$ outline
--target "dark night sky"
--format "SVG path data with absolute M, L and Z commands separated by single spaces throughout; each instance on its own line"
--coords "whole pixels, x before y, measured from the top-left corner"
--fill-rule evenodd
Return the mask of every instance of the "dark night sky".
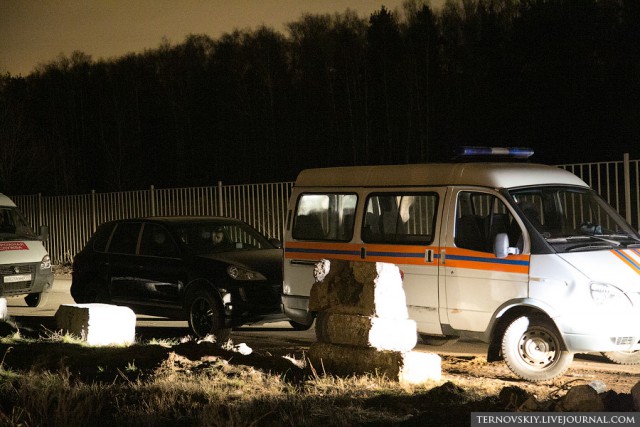
M 82 51 L 97 60 L 110 58 L 157 47 L 165 37 L 172 44 L 182 42 L 188 34 L 206 34 L 213 38 L 236 29 L 254 29 L 262 24 L 284 32 L 284 25 L 297 19 L 305 13 L 318 14 L 344 12 L 347 8 L 357 12 L 361 16 L 367 17 L 382 5 L 393 11 L 401 8 L 403 0 L 372 1 L 368 0 L 182 0 L 51 0 L 43 1 L 1 0 L 0 5 L 0 72 L 8 72 L 13 75 L 27 75 L 39 64 L 50 62 L 60 55 L 69 55 L 74 51 Z M 433 0 L 429 3 L 436 8 L 445 0 Z

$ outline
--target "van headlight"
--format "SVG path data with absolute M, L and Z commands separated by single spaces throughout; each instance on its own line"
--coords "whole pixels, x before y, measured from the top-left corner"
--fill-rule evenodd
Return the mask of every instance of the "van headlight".
M 628 297 L 618 288 L 610 284 L 593 282 L 590 286 L 591 294 L 592 298 L 596 304 L 601 305 L 625 307 L 630 307 L 632 304 Z
M 50 257 L 48 254 L 43 257 L 41 262 L 40 269 L 49 269 L 51 268 L 51 264 Z
M 227 272 L 230 277 L 235 280 L 244 281 L 252 281 L 267 280 L 261 273 L 249 270 L 234 265 L 230 265 L 232 266 L 227 267 Z

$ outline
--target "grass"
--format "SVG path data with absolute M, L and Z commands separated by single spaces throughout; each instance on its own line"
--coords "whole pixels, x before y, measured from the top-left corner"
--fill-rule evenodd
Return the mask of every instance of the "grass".
M 45 425 L 60 426 L 301 426 L 408 425 L 425 422 L 425 417 L 439 425 L 468 424 L 468 413 L 475 408 L 487 410 L 495 409 L 493 401 L 477 393 L 465 391 L 451 383 L 407 386 L 373 375 L 338 377 L 325 374 L 309 367 L 299 370 L 304 375 L 289 375 L 249 366 L 232 364 L 234 358 L 209 355 L 202 357 L 188 357 L 177 353 L 176 348 L 186 345 L 201 349 L 201 344 L 179 344 L 173 341 L 152 341 L 127 348 L 91 348 L 73 337 L 52 333 L 47 337 L 36 340 L 22 340 L 16 336 L 0 344 L 0 364 L 0 425 L 29 427 Z M 33 364 L 17 363 L 30 355 L 34 360 Z M 291 366 L 302 364 L 302 360 L 294 360 Z M 205 348 L 213 348 L 214 344 L 206 344 Z

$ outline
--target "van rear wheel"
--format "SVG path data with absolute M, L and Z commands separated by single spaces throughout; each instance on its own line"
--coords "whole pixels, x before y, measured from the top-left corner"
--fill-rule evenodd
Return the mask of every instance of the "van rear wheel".
M 610 361 L 617 364 L 626 365 L 635 365 L 640 364 L 640 351 L 616 351 L 614 352 L 603 352 L 604 357 Z
M 531 315 L 517 318 L 507 327 L 502 340 L 502 354 L 510 370 L 523 379 L 531 381 L 543 381 L 552 379 L 563 374 L 568 368 L 573 359 L 573 354 L 562 349 L 562 339 L 555 326 L 550 319 L 540 315 Z

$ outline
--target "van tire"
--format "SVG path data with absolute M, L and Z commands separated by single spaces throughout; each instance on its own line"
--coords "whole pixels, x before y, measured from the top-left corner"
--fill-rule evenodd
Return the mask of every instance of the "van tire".
M 48 300 L 49 296 L 49 292 L 42 292 L 40 293 L 33 293 L 29 294 L 24 297 L 25 302 L 29 307 L 34 308 L 43 307 Z
M 451 336 L 437 336 L 425 334 L 418 334 L 421 342 L 426 345 L 433 346 L 442 346 L 446 344 L 453 344 L 458 341 L 459 337 Z
M 195 336 L 199 338 L 204 338 L 210 335 L 214 335 L 217 343 L 222 344 L 230 338 L 231 328 L 225 328 L 225 320 L 221 302 L 211 291 L 204 289 L 198 289 L 191 294 L 187 306 L 187 314 L 189 327 Z
M 573 359 L 573 354 L 563 349 L 563 341 L 553 322 L 547 317 L 540 315 L 527 315 L 515 319 L 506 329 L 502 341 L 502 353 L 506 363 L 512 372 L 523 379 L 535 382 L 549 380 L 562 375 L 568 368 Z
M 289 323 L 294 330 L 299 331 L 305 331 L 310 329 L 313 324 L 313 321 L 309 324 L 300 323 L 289 319 Z
M 602 352 L 603 356 L 613 363 L 624 365 L 635 365 L 640 364 L 640 351 L 616 351 L 612 352 Z

